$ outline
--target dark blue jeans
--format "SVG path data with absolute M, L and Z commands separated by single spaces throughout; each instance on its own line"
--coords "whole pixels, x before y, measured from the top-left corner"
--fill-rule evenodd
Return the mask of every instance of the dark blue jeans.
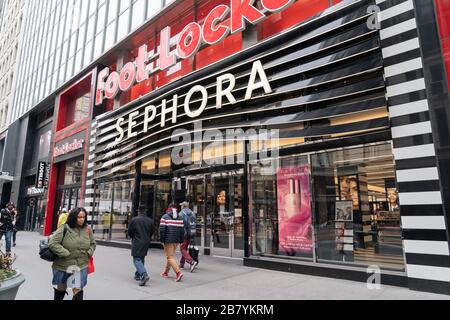
M 148 275 L 147 271 L 145 267 L 145 257 L 133 257 L 133 262 L 137 270 L 135 274 L 141 277 L 145 274 L 146 275 Z
M 7 253 L 11 251 L 11 242 L 12 234 L 13 234 L 12 230 L 8 230 L 10 231 L 0 231 L 0 241 L 3 237 L 3 235 L 5 235 L 6 247 L 6 251 Z

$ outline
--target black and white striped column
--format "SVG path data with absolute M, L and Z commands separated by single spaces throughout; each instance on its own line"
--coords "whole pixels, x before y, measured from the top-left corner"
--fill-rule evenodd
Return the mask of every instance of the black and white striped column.
M 446 291 L 450 284 L 450 255 L 438 167 L 431 123 L 418 33 L 413 0 L 375 0 L 381 10 L 379 17 L 381 24 L 380 34 L 385 68 L 385 73 L 392 134 L 401 212 L 407 275 L 412 289 Z
M 94 174 L 94 170 L 95 146 L 95 141 L 96 141 L 95 137 L 97 130 L 97 121 L 93 120 L 91 124 L 90 136 L 89 147 L 89 152 L 87 168 L 86 184 L 84 198 L 84 202 L 85 208 L 88 214 L 89 223 L 93 216 L 95 207 L 94 203 L 95 195 L 95 184 L 93 178 Z

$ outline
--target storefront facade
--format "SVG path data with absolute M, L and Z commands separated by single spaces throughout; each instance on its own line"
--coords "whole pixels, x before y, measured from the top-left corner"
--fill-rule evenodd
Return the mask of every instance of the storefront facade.
M 89 73 L 57 95 L 56 101 L 55 114 L 53 126 L 54 136 L 51 147 L 50 169 L 49 174 L 49 185 L 47 195 L 47 206 L 44 230 L 45 235 L 49 233 L 56 228 L 59 215 L 63 209 L 69 210 L 83 205 L 83 198 L 85 190 L 86 166 L 88 155 L 88 142 L 90 124 L 93 110 L 92 105 L 93 78 L 95 75 Z
M 25 162 L 21 194 L 18 201 L 18 207 L 23 216 L 19 221 L 19 227 L 28 231 L 40 231 L 43 227 L 47 199 L 46 194 L 48 183 L 50 165 L 48 161 L 50 152 L 53 124 L 53 108 L 47 108 L 31 121 L 33 128 L 29 131 L 34 133 L 29 138 L 29 143 L 25 152 L 32 155 L 29 161 Z
M 97 69 L 59 96 L 47 205 L 46 231 L 53 230 L 57 210 L 82 205 L 87 208 L 96 238 L 101 241 L 123 243 L 128 242 L 126 230 L 139 205 L 143 205 L 157 225 L 169 203 L 188 200 L 197 217 L 197 244 L 205 254 L 243 259 L 245 265 L 365 281 L 374 272 L 381 272 L 381 282 L 429 291 L 449 292 L 450 278 L 446 183 L 441 177 L 445 169 L 444 129 L 435 123 L 436 90 L 431 90 L 425 48 L 420 37 L 421 16 L 416 17 L 415 1 L 381 1 L 263 1 L 266 10 L 248 9 L 242 22 L 247 30 L 234 20 L 236 7 L 227 8 L 228 1 L 177 2 L 172 9 L 186 17 L 186 21 L 171 20 L 170 10 L 163 17 L 171 29 L 150 26 L 124 44 L 122 53 L 104 57 Z M 81 97 L 85 98 L 84 116 L 76 117 L 79 121 L 63 119 Z M 448 99 L 447 80 L 443 78 L 441 97 Z M 441 51 L 440 73 L 446 75 Z M 153 242 L 158 243 L 159 234 L 156 228 Z M 374 12 L 379 12 L 379 20 L 374 19 Z

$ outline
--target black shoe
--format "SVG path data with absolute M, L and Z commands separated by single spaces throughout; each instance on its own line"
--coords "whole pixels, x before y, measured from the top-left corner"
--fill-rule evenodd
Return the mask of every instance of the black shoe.
M 142 278 L 139 283 L 139 286 L 145 286 L 146 284 L 150 279 L 148 275 L 146 274 L 145 273 L 142 277 Z
M 137 274 L 135 274 L 134 279 L 134 280 L 139 281 L 141 280 L 141 276 Z
M 68 294 L 68 292 L 67 291 L 63 291 L 57 290 L 55 287 L 54 290 L 54 300 L 63 300 L 66 294 L 67 296 Z
M 76 294 L 73 296 L 72 300 L 83 300 L 83 290 L 80 291 Z

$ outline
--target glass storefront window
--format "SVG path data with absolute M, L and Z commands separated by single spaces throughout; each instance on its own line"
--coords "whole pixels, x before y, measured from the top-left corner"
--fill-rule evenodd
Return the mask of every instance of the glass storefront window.
M 144 174 L 155 174 L 156 172 L 156 161 L 155 156 L 150 156 L 150 157 L 143 159 L 142 163 L 141 172 Z
M 172 162 L 171 157 L 171 151 L 169 150 L 165 151 L 163 151 L 159 153 L 158 166 L 158 173 L 161 174 L 169 173 L 171 170 L 171 166 Z
M 65 170 L 64 175 L 64 185 L 68 185 L 77 183 L 81 183 L 82 177 L 82 173 L 84 161 L 82 160 L 72 160 L 74 161 L 70 161 L 66 162 Z
M 132 195 L 134 187 L 133 181 L 125 181 L 121 182 L 114 182 L 113 207 L 113 214 L 111 224 L 111 240 L 123 240 L 127 239 L 126 231 L 132 216 Z
M 66 209 L 69 212 L 80 205 L 80 193 L 81 189 L 78 185 L 73 187 L 58 187 L 55 206 L 58 209 L 55 211 L 54 228 L 55 230 L 56 228 L 59 214 L 62 212 L 62 209 Z
M 278 235 L 277 228 L 278 224 L 277 217 L 277 198 L 276 177 L 273 175 L 267 175 L 263 174 L 264 167 L 255 165 L 251 167 L 252 183 L 252 203 L 253 225 L 252 244 L 253 254 L 264 254 L 275 255 L 278 251 L 277 247 L 278 239 Z
M 391 143 L 384 143 L 366 146 L 312 154 L 308 156 L 289 156 L 278 160 L 275 166 L 262 163 L 250 163 L 250 202 L 252 249 L 252 255 L 267 255 L 287 256 L 312 259 L 314 256 L 316 262 L 333 263 L 344 263 L 365 266 L 376 264 L 382 268 L 396 270 L 404 270 L 404 263 L 398 195 L 396 187 L 394 162 Z
M 94 232 L 97 238 L 105 239 L 109 239 L 109 233 L 111 226 L 112 199 L 113 183 L 103 183 L 98 185 L 98 190 L 99 198 L 95 200 L 97 204 L 97 211 L 93 218 L 93 226 Z
M 128 239 L 126 232 L 132 217 L 132 202 L 134 186 L 134 181 L 118 181 L 120 182 L 101 183 L 98 187 L 98 191 L 99 197 L 96 201 L 97 210 L 96 211 L 93 218 L 96 237 L 103 240 L 124 240 Z
M 311 156 L 314 182 L 316 229 L 317 241 L 316 243 L 318 260 L 336 261 L 364 265 L 375 264 L 385 268 L 398 269 L 404 269 L 404 264 L 398 198 L 395 180 L 395 171 L 391 145 L 386 143 L 381 145 L 370 146 L 316 154 Z
M 155 207 L 155 211 L 153 216 L 155 225 L 154 240 L 159 241 L 159 227 L 160 221 L 167 208 L 169 204 L 170 197 L 171 191 L 171 182 L 167 181 L 156 181 L 155 184 L 156 184 Z

